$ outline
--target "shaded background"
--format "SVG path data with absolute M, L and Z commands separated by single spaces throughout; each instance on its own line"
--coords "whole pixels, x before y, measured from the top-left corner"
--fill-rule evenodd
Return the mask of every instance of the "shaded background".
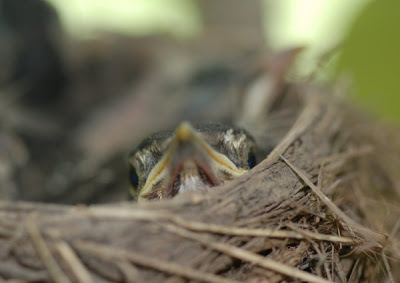
M 311 81 L 316 84 L 329 84 L 348 95 L 353 101 L 384 120 L 394 123 L 400 122 L 398 87 L 400 36 L 400 2 L 391 0 L 371 1 L 288 0 L 284 1 L 195 0 L 145 0 L 139 1 L 117 0 L 113 1 L 99 0 L 0 0 L 0 7 L 0 155 L 0 192 L 2 198 L 67 203 L 90 203 L 122 200 L 128 197 L 127 155 L 146 135 L 161 129 L 172 127 L 183 119 L 231 121 L 235 114 L 232 110 L 229 93 L 233 86 L 241 84 L 263 60 L 278 51 L 298 46 L 306 47 L 288 77 L 288 81 Z

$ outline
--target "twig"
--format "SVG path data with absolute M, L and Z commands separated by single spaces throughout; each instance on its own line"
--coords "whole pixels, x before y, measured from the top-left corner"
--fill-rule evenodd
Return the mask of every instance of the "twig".
M 75 276 L 76 276 L 78 282 L 87 283 L 93 282 L 91 277 L 89 273 L 85 267 L 83 265 L 76 254 L 66 242 L 59 240 L 57 241 L 56 247 L 58 250 L 61 256 L 70 268 Z
M 26 220 L 26 226 L 28 233 L 37 252 L 43 263 L 47 269 L 53 281 L 57 283 L 69 283 L 71 282 L 61 269 L 51 253 L 50 249 L 49 249 L 41 235 L 35 223 L 32 215 Z
M 354 282 L 358 282 L 357 278 L 355 278 L 356 274 L 358 271 L 357 269 L 359 268 L 360 260 L 360 258 L 358 258 L 354 264 L 352 268 L 350 276 L 347 282 L 349 283 Z
M 127 261 L 126 260 L 124 261 L 117 262 L 117 265 L 121 271 L 125 278 L 124 279 L 125 282 L 144 282 L 143 278 L 139 275 L 139 272 L 137 268 Z
M 221 283 L 238 283 L 238 281 L 228 279 L 212 274 L 196 270 L 188 266 L 184 266 L 179 264 L 164 261 L 156 258 L 134 253 L 114 247 L 83 241 L 78 241 L 73 245 L 77 249 L 95 255 L 103 259 L 118 259 L 127 260 L 139 265 L 147 267 L 174 275 L 178 275 L 193 280 L 199 280 L 204 282 Z
M 325 241 L 336 242 L 349 245 L 359 244 L 360 241 L 346 237 L 335 236 L 331 235 L 326 235 L 309 231 L 303 230 L 300 232 L 287 231 L 283 230 L 259 229 L 255 229 L 241 228 L 230 226 L 225 226 L 184 220 L 184 219 L 176 217 L 176 219 L 171 219 L 174 223 L 179 225 L 190 230 L 201 232 L 208 232 L 227 235 L 244 236 L 265 237 L 276 238 L 280 238 L 287 239 L 285 238 L 301 239 L 310 238 L 318 240 Z
M 376 242 L 376 248 L 383 248 L 382 244 L 378 243 L 381 241 L 385 242 L 388 236 L 373 231 L 360 225 L 353 220 L 349 217 L 330 200 L 327 196 L 322 193 L 320 189 L 315 186 L 305 175 L 301 170 L 297 168 L 292 164 L 285 158 L 281 155 L 281 159 L 301 178 L 311 189 L 329 209 L 338 216 L 341 220 L 345 222 L 351 232 L 352 226 L 361 232 L 361 231 L 373 237 Z
M 345 240 L 349 242 L 345 244 L 350 244 L 350 240 L 353 244 L 361 244 L 360 240 L 356 239 L 352 239 L 347 237 L 338 236 L 334 236 L 321 234 L 314 232 L 302 229 L 301 229 L 297 227 L 291 223 L 287 223 L 286 226 L 291 229 L 295 231 L 304 236 L 305 239 L 309 238 L 310 239 L 326 241 L 339 243 L 343 244 L 343 241 L 330 241 L 325 239 L 322 236 L 326 236 L 341 239 L 347 239 Z M 314 237 L 317 235 L 321 236 L 322 237 Z
M 5 261 L 1 261 L 0 268 L 0 278 L 17 278 L 26 281 L 22 281 L 24 282 L 28 281 L 29 282 L 44 282 L 49 280 L 48 274 L 45 270 L 35 271 L 26 267 L 16 266 L 12 263 Z M 0 280 L 0 282 L 4 282 L 2 281 Z
M 210 241 L 208 237 L 201 236 L 197 234 L 172 225 L 164 225 L 169 231 L 185 238 L 200 242 L 202 244 L 208 247 L 238 259 L 252 263 L 292 278 L 295 278 L 309 282 L 322 283 L 328 283 L 329 281 L 319 277 L 284 264 L 280 263 L 243 249 L 237 247 L 232 245 Z
M 330 235 L 326 235 L 305 230 L 300 233 L 291 231 L 266 229 L 252 229 L 221 225 L 188 220 L 181 217 L 166 213 L 153 212 L 149 211 L 129 211 L 121 209 L 100 208 L 91 210 L 91 215 L 100 218 L 123 218 L 145 220 L 165 220 L 190 230 L 201 232 L 207 232 L 219 234 L 241 236 L 267 237 L 274 238 L 287 238 L 300 239 L 311 238 L 317 240 L 341 243 L 343 244 L 350 245 L 360 244 L 360 240 L 345 237 Z
M 395 281 L 392 274 L 390 265 L 387 259 L 386 255 L 382 249 L 381 253 L 384 264 L 389 277 L 389 279 L 391 283 L 395 283 Z
M 319 260 L 322 261 L 325 269 L 325 274 L 326 272 L 329 281 L 332 281 L 332 277 L 329 271 L 329 267 L 327 266 L 327 262 L 326 258 L 327 258 L 326 254 L 322 254 L 322 248 L 324 248 L 323 244 L 321 242 L 321 250 L 318 246 L 316 242 L 312 241 L 311 242 L 311 243 L 316 251 L 320 258 Z M 286 224 L 286 226 L 293 230 L 297 231 L 302 234 L 307 235 L 307 233 L 312 233 L 311 231 L 307 231 L 296 227 L 296 226 L 291 223 Z

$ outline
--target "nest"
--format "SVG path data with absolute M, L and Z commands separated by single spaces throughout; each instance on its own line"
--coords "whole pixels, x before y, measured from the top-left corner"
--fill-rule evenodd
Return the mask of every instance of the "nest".
M 400 180 L 396 173 L 400 165 L 399 150 L 394 143 L 400 141 L 399 136 L 379 125 L 373 126 L 369 120 L 337 102 L 319 95 L 304 97 L 300 112 L 291 128 L 264 161 L 241 177 L 225 185 L 206 192 L 190 193 L 171 200 L 141 204 L 119 203 L 106 205 L 80 206 L 47 205 L 36 203 L 0 203 L 0 278 L 32 282 L 42 281 L 65 282 L 183 282 L 189 281 L 212 282 L 287 282 L 292 281 L 323 282 L 394 281 L 400 279 L 400 270 L 393 267 L 399 264 L 400 253 L 398 244 Z

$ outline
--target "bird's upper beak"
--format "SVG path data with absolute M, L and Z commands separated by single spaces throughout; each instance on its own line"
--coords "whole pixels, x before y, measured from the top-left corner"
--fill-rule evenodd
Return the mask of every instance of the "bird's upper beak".
M 143 188 L 140 192 L 138 198 L 139 201 L 149 199 L 171 197 L 181 192 L 194 190 L 219 185 L 229 180 L 246 172 L 247 170 L 238 168 L 229 158 L 213 149 L 195 129 L 187 122 L 183 122 L 177 128 L 170 144 L 165 154 L 151 171 Z

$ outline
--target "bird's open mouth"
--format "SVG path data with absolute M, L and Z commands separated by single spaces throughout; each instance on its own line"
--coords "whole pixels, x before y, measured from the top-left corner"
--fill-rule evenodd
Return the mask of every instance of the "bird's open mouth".
M 176 130 L 172 140 L 166 152 L 150 173 L 143 188 L 139 193 L 138 200 L 144 200 L 156 198 L 165 198 L 172 197 L 182 192 L 198 190 L 219 185 L 229 180 L 246 172 L 247 170 L 238 168 L 229 158 L 213 149 L 189 124 L 184 122 Z
M 171 175 L 171 181 L 165 189 L 165 197 L 173 197 L 180 193 L 189 191 L 193 191 L 201 189 L 209 188 L 221 184 L 220 180 L 214 174 L 210 169 L 205 167 L 196 165 L 194 161 L 185 161 L 186 164 L 182 166 L 178 169 L 178 173 Z

